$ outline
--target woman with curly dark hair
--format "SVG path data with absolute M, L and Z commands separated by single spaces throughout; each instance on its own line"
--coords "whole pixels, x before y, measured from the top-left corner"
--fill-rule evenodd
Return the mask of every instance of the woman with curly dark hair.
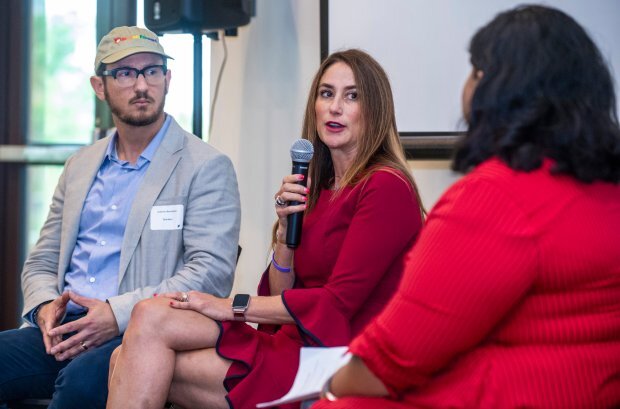
M 434 207 L 408 262 L 399 291 L 383 312 L 349 345 L 354 358 L 325 385 L 324 398 L 313 409 L 356 408 L 620 408 L 620 137 L 612 78 L 597 47 L 575 20 L 559 10 L 540 6 L 522 6 L 500 14 L 473 37 L 470 48 L 473 69 L 463 91 L 463 110 L 470 127 L 456 154 L 453 168 L 468 174 L 449 189 Z

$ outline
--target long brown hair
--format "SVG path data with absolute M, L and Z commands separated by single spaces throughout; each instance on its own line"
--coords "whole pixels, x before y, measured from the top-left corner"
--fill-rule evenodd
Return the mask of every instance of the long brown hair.
M 375 59 L 365 52 L 358 49 L 350 49 L 333 53 L 323 61 L 313 80 L 308 97 L 303 124 L 302 137 L 312 142 L 314 147 L 314 155 L 310 163 L 309 175 L 312 181 L 308 198 L 306 213 L 311 211 L 316 204 L 321 190 L 329 188 L 334 180 L 334 169 L 329 148 L 318 138 L 315 105 L 322 76 L 329 67 L 338 62 L 342 62 L 351 68 L 354 75 L 363 120 L 362 131 L 357 143 L 357 154 L 350 167 L 345 173 L 339 183 L 338 190 L 365 181 L 376 169 L 395 170 L 398 175 L 402 174 L 416 195 L 422 215 L 426 214 L 415 181 L 407 165 L 406 159 L 396 127 L 395 114 L 392 92 L 387 74 Z

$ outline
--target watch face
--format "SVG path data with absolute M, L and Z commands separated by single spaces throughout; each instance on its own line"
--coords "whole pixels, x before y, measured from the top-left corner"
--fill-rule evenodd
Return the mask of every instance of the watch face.
M 249 305 L 250 295 L 248 294 L 238 294 L 234 296 L 232 307 L 233 309 L 240 308 L 245 308 Z

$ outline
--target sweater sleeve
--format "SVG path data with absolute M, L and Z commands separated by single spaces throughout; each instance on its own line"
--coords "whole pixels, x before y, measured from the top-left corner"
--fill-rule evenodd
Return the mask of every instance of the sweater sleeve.
M 509 195 L 488 181 L 463 179 L 446 193 L 431 212 L 427 223 L 408 261 L 401 285 L 395 297 L 382 312 L 350 346 L 352 353 L 361 357 L 371 371 L 380 378 L 393 395 L 426 382 L 431 375 L 445 367 L 458 355 L 472 348 L 482 340 L 502 318 L 524 295 L 536 277 L 537 259 L 536 238 L 524 212 Z
M 421 218 L 419 207 L 411 188 L 400 176 L 388 171 L 376 171 L 366 182 L 360 193 L 354 214 L 332 271 L 325 285 L 317 288 L 291 289 L 283 292 L 283 302 L 302 333 L 316 344 L 330 346 L 347 344 L 352 336 L 351 328 L 353 319 L 362 308 L 367 308 L 374 302 L 381 302 L 381 308 L 386 301 L 373 299 L 373 292 L 381 280 L 390 279 L 385 275 L 398 257 L 409 249 L 421 228 Z

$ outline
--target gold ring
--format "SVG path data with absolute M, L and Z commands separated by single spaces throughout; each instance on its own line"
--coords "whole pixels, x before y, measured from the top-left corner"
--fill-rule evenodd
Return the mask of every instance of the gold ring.
M 81 347 L 84 351 L 88 350 L 88 346 L 86 345 L 84 341 L 80 341 L 80 345 Z

